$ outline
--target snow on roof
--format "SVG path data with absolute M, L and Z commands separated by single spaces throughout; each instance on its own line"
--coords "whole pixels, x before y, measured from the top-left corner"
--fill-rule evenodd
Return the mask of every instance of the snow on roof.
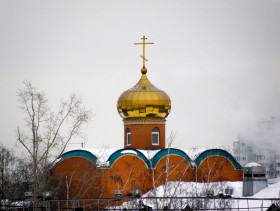
M 194 160 L 204 151 L 206 150 L 204 149 L 195 148 L 191 148 L 189 149 L 181 150 L 184 151 L 190 158 L 190 159 Z
M 268 184 L 268 187 L 265 188 L 257 193 L 253 196 L 251 197 L 258 198 L 279 198 L 280 196 L 280 179 L 278 178 L 279 179 L 277 183 L 277 180 L 276 183 L 272 184 Z
M 115 152 L 121 149 L 114 149 L 104 146 L 106 147 L 100 148 L 94 148 L 96 149 L 90 148 L 78 148 L 69 150 L 69 151 L 76 150 L 82 150 L 87 151 L 91 153 L 97 157 L 97 161 L 96 161 L 98 166 L 109 166 L 109 164 L 107 161 L 110 156 Z M 191 160 L 192 164 L 195 165 L 195 160 L 201 153 L 205 151 L 205 149 L 201 149 L 196 147 L 192 148 L 186 149 L 181 151 L 185 152 L 188 155 Z M 135 149 L 137 150 L 144 154 L 145 157 L 149 160 L 151 160 L 160 150 L 141 150 Z M 133 154 L 137 155 L 136 151 L 130 149 L 120 148 L 123 149 L 122 154 Z
M 156 153 L 157 153 L 161 150 L 139 150 L 140 152 L 144 154 L 147 159 L 152 159 Z
M 260 164 L 253 162 L 248 163 L 245 167 L 249 167 L 262 166 Z
M 97 165 L 100 166 L 109 166 L 109 163 L 107 161 L 111 154 L 112 154 L 119 149 L 111 149 L 107 147 L 103 147 L 105 148 L 101 148 L 97 149 L 98 148 L 92 149 L 87 149 L 83 148 L 83 150 L 86 150 L 90 152 L 96 156 L 97 158 Z
M 119 149 L 114 149 L 106 147 L 102 148 L 94 148 L 96 149 L 90 148 L 84 148 L 74 149 L 77 150 L 84 150 L 89 152 L 93 154 L 97 157 L 97 165 L 106 165 L 108 164 L 107 161 L 110 156 Z M 144 156 L 148 159 L 152 159 L 155 154 L 161 150 L 137 150 L 144 154 Z M 137 154 L 134 150 L 126 149 L 128 150 L 124 150 L 120 153 L 125 154 L 133 154 L 137 155 Z
M 114 149 L 106 147 L 103 148 L 78 148 L 70 150 L 68 151 L 77 150 L 82 150 L 90 152 L 96 156 L 99 161 L 99 162 L 106 163 L 107 160 L 110 156 L 112 154 L 118 150 L 120 149 Z M 191 148 L 192 149 L 181 150 L 183 151 L 193 160 L 195 160 L 196 157 L 204 151 L 205 151 L 205 149 Z M 152 159 L 156 153 L 157 153 L 161 150 L 137 150 L 144 154 L 147 159 Z M 136 154 L 136 152 L 128 149 L 129 150 L 122 151 L 122 154 L 130 153 L 131 154 Z
M 133 154 L 137 155 L 137 152 L 133 150 L 123 150 L 122 152 L 121 150 L 121 154 Z

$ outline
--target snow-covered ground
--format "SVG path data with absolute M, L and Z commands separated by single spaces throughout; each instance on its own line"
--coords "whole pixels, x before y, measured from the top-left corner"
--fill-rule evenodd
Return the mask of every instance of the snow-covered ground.
M 164 206 L 168 205 L 172 208 L 183 208 L 188 205 L 193 206 L 204 206 L 216 210 L 222 208 L 226 210 L 242 209 L 259 210 L 265 210 L 274 203 L 280 205 L 280 200 L 279 196 L 280 190 L 280 179 L 269 180 L 268 187 L 260 191 L 253 196 L 249 197 L 242 197 L 242 191 L 243 187 L 242 182 L 231 182 L 209 183 L 180 182 L 170 182 L 165 185 L 158 187 L 143 195 L 141 200 L 142 200 L 144 204 L 149 206 L 155 209 L 158 208 L 162 209 Z M 187 198 L 179 198 L 182 197 L 205 197 L 207 190 L 213 190 L 214 196 L 223 193 L 225 197 L 215 197 L 210 199 L 204 198 L 193 199 Z M 131 208 L 139 206 L 139 199 L 126 202 L 119 208 Z M 227 198 L 225 195 L 225 189 L 228 187 L 233 188 L 232 198 Z M 146 199 L 151 197 L 168 197 L 163 199 Z
M 241 198 L 243 197 L 242 194 L 243 185 L 242 182 L 230 182 L 210 183 L 206 183 L 184 182 L 169 182 L 167 185 L 161 186 L 145 194 L 144 197 L 153 196 L 163 197 L 166 196 L 177 196 L 182 197 L 195 196 L 193 191 L 196 191 L 197 195 L 201 196 L 205 196 L 204 192 L 210 189 L 214 191 L 214 196 L 222 192 L 228 187 L 233 188 L 233 192 L 232 197 Z M 260 191 L 253 196 L 248 198 L 279 198 L 280 190 L 280 178 L 276 179 L 270 180 L 268 182 L 268 187 Z

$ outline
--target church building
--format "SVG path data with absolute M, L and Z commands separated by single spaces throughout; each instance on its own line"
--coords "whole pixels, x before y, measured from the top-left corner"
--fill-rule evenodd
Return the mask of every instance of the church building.
M 124 196 L 130 194 L 133 190 L 138 189 L 143 194 L 154 188 L 171 181 L 196 182 L 241 181 L 243 180 L 243 169 L 231 154 L 224 150 L 218 149 L 212 149 L 204 151 L 194 157 L 190 157 L 186 152 L 180 149 L 167 147 L 165 131 L 166 119 L 171 110 L 171 101 L 167 93 L 153 85 L 147 77 L 148 71 L 145 64 L 146 60 L 145 51 L 146 44 L 154 44 L 150 42 L 146 42 L 147 38 L 143 35 L 141 43 L 134 43 L 143 47 L 143 66 L 141 70 L 140 79 L 136 85 L 122 93 L 117 102 L 117 110 L 123 120 L 123 131 L 124 136 L 122 148 L 113 152 L 103 162 L 97 151 L 86 149 L 79 149 L 66 152 L 58 158 L 52 172 L 54 177 L 55 187 L 54 198 L 59 199 L 98 198 L 111 198 L 115 196 L 116 191 Z

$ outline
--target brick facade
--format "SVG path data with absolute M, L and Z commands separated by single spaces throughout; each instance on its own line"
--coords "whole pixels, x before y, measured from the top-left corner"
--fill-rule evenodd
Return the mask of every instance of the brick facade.
M 143 122 L 127 121 L 125 122 L 124 123 L 124 148 L 131 148 L 147 150 L 151 150 L 164 149 L 165 147 L 165 121 L 157 122 L 147 121 L 149 122 Z M 152 130 L 156 127 L 159 131 L 159 143 L 157 144 L 153 144 L 152 141 Z M 129 129 L 131 133 L 131 145 L 127 144 L 127 129 Z
M 162 150 L 150 160 L 143 160 L 144 158 L 132 153 L 115 157 L 110 166 L 104 167 L 97 167 L 93 161 L 81 156 L 77 157 L 68 157 L 64 159 L 55 166 L 53 170 L 56 183 L 55 184 L 56 189 L 55 198 L 66 199 L 67 186 L 65 186 L 67 178 L 69 183 L 71 178 L 70 188 L 68 187 L 70 198 L 78 198 L 114 197 L 114 190 L 122 190 L 124 195 L 130 194 L 133 189 L 140 189 L 143 194 L 154 188 L 164 184 L 169 181 L 198 182 L 243 181 L 243 170 L 236 161 L 232 160 L 230 154 L 222 150 L 217 150 L 210 156 L 199 157 L 194 161 L 186 160 L 186 156 L 172 153 L 159 155 Z M 191 163 L 197 163 L 195 166 Z

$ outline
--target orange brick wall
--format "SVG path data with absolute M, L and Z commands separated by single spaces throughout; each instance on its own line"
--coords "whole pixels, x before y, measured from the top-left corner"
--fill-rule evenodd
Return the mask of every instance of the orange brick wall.
M 154 169 L 150 169 L 140 158 L 131 154 L 126 154 L 115 161 L 110 168 L 96 168 L 95 164 L 84 158 L 80 157 L 74 157 L 68 158 L 57 164 L 54 168 L 55 183 L 54 187 L 56 188 L 55 198 L 60 199 L 66 199 L 66 190 L 65 183 L 66 178 L 71 179 L 70 198 L 114 197 L 114 190 L 123 190 L 124 195 L 130 194 L 133 189 L 139 188 L 143 194 L 155 187 L 162 185 L 167 181 L 184 181 L 188 182 L 192 181 L 203 182 L 234 181 L 243 181 L 243 170 L 235 170 L 234 167 L 229 160 L 224 157 L 217 155 L 205 158 L 197 168 L 191 168 L 189 163 L 183 157 L 176 155 L 168 155 L 161 158 L 158 162 Z
M 194 181 L 195 175 L 194 176 L 195 171 L 191 167 L 189 163 L 185 159 L 180 156 L 174 155 L 168 155 L 170 156 L 165 156 L 159 160 L 155 168 L 155 172 L 154 176 L 156 181 L 157 181 L 156 186 L 158 186 L 162 185 L 167 181 L 188 181 L 186 182 Z
M 158 124 L 154 123 L 156 124 L 125 124 L 124 127 L 124 148 L 133 148 L 138 149 L 149 150 L 164 149 L 165 147 L 165 124 Z M 156 127 L 159 129 L 159 145 L 152 145 L 152 129 Z M 128 127 L 131 131 L 131 145 L 126 145 L 126 130 Z
M 230 161 L 224 157 L 215 155 L 216 156 L 211 156 L 203 160 L 202 162 L 198 167 L 197 172 L 197 176 L 198 182 L 208 182 L 229 181 L 242 181 L 243 179 L 243 170 L 236 170 Z
M 72 157 L 64 160 L 56 165 L 54 173 L 56 183 L 55 188 L 57 189 L 55 198 L 62 198 L 67 199 L 67 189 L 69 192 L 69 198 L 86 198 L 99 197 L 102 191 L 101 184 L 101 177 L 100 170 L 96 168 L 96 166 L 89 160 L 82 157 Z M 66 184 L 69 185 L 68 189 Z
M 130 193 L 134 189 L 141 189 L 142 192 L 146 192 L 151 189 L 151 176 L 150 171 L 147 167 L 145 163 L 139 158 L 135 156 L 131 155 L 125 155 L 117 160 L 111 167 L 110 169 L 106 170 L 106 176 L 102 177 L 102 185 L 106 191 L 104 193 L 104 197 L 114 197 L 114 190 L 123 190 L 123 194 L 126 195 Z

